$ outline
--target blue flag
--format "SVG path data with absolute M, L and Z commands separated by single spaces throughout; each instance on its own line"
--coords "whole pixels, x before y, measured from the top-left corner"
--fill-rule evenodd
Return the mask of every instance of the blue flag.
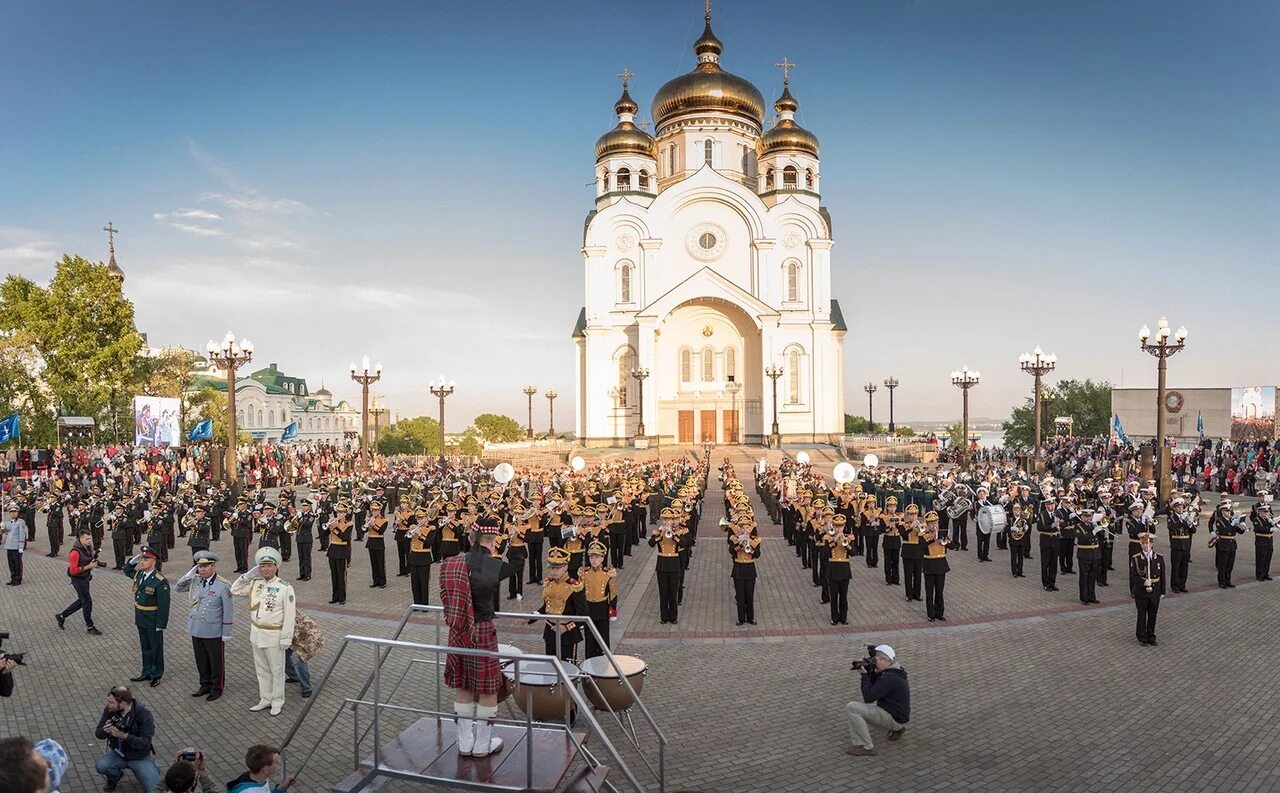
M 20 418 L 18 413 L 14 413 L 0 420 L 0 443 L 5 443 L 16 438 L 20 438 Z
M 297 439 L 299 424 L 296 419 L 285 427 L 281 439 L 282 441 L 293 440 Z
M 1127 445 L 1129 442 L 1127 436 L 1124 431 L 1118 414 L 1114 414 L 1113 426 L 1114 432 L 1120 442 L 1121 443 Z
M 1197 410 L 1197 419 L 1196 428 L 1201 440 L 1205 439 L 1204 438 L 1204 426 L 1201 411 Z
M 191 442 L 213 440 L 213 427 L 211 419 L 205 419 L 197 424 L 190 432 L 187 439 Z

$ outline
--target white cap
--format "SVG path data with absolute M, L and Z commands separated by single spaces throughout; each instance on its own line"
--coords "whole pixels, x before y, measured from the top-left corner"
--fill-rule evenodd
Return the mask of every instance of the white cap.
M 896 660 L 896 654 L 893 648 L 886 644 L 875 646 L 875 652 L 885 656 L 891 661 Z
M 277 565 L 281 564 L 281 555 L 279 551 L 272 547 L 263 547 L 258 549 L 255 555 L 255 561 L 257 564 L 268 563 L 273 563 Z

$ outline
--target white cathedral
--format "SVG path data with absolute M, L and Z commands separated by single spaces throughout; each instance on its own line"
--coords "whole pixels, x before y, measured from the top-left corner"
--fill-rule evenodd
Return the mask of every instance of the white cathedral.
M 818 139 L 794 121 L 799 102 L 790 94 L 785 59 L 783 90 L 774 105 L 778 119 L 766 132 L 764 97 L 753 84 L 720 68 L 721 43 L 713 33 L 708 12 L 705 31 L 695 43 L 696 69 L 661 86 L 652 102 L 655 137 L 635 125 L 638 106 L 629 94 L 625 70 L 622 95 L 614 107 L 620 121 L 596 142 L 596 201 L 586 221 L 583 249 L 586 302 L 572 334 L 576 348 L 576 433 L 586 445 L 725 443 L 766 443 L 776 428 L 782 442 L 828 442 L 843 434 L 843 344 L 847 329 L 830 285 L 831 220 L 822 202 Z

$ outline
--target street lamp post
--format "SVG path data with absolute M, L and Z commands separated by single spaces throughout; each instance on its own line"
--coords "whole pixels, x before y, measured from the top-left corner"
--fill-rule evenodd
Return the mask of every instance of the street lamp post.
M 1155 342 L 1148 342 L 1151 335 L 1149 328 L 1145 325 L 1139 331 L 1140 348 L 1158 359 L 1158 370 L 1156 440 L 1155 458 L 1157 495 L 1156 499 L 1157 509 L 1163 505 L 1165 468 L 1164 463 L 1166 394 L 1166 381 L 1167 359 L 1185 348 L 1187 333 L 1185 326 L 1180 326 L 1175 333 L 1173 343 L 1169 339 L 1170 335 L 1169 322 L 1162 316 L 1158 322 Z
M 451 380 L 447 382 L 441 374 L 437 381 L 429 384 L 430 393 L 438 398 L 439 402 L 439 461 L 442 467 L 445 463 L 445 399 L 455 391 L 455 382 Z
M 532 401 L 533 397 L 537 392 L 537 388 L 531 385 L 523 388 L 521 392 L 526 395 L 528 403 L 528 429 L 527 431 L 528 439 L 532 440 L 534 437 L 534 432 L 532 424 Z
M 969 447 L 970 443 L 968 429 L 969 402 L 968 395 L 969 389 L 977 385 L 980 379 L 980 374 L 977 370 L 972 371 L 966 366 L 960 370 L 951 372 L 952 384 L 962 389 L 963 395 L 962 444 L 960 463 L 962 469 L 967 469 L 969 460 Z
M 727 438 L 725 442 L 736 444 L 741 444 L 741 418 L 737 408 L 737 396 L 741 389 L 742 384 L 735 381 L 730 381 L 726 387 L 730 394 L 731 404 L 730 411 L 734 418 L 733 432 L 732 436 Z
M 1042 469 L 1041 385 L 1043 376 L 1053 371 L 1056 367 L 1056 354 L 1045 355 L 1038 344 L 1031 353 L 1025 353 L 1019 357 L 1020 369 L 1034 377 L 1033 405 L 1034 409 L 1034 453 L 1032 467 L 1032 472 L 1039 474 Z
M 367 471 L 370 465 L 371 453 L 369 446 L 369 386 L 382 378 L 382 366 L 379 362 L 371 372 L 369 357 L 364 356 L 359 370 L 354 362 L 349 365 L 349 373 L 352 380 L 360 384 L 362 388 L 362 418 L 361 441 L 361 469 Z
M 890 413 L 889 417 L 888 430 L 889 435 L 894 435 L 896 430 L 894 415 L 894 392 L 900 383 L 896 378 L 891 376 L 883 381 L 884 386 L 888 389 L 890 402 L 889 407 Z
M 874 435 L 873 424 L 873 394 L 877 391 L 877 387 L 874 383 L 869 383 L 864 386 L 864 390 L 868 395 L 869 404 L 868 411 L 868 435 Z
M 553 441 L 555 437 L 554 426 L 554 400 L 557 398 L 558 394 L 554 389 L 550 389 L 544 392 L 549 404 L 549 426 L 548 435 Z
M 772 364 L 765 369 L 765 374 L 772 380 L 772 423 L 770 439 L 770 446 L 774 448 L 780 447 L 780 438 L 778 418 L 778 406 L 777 383 L 778 379 L 782 376 L 783 370 L 780 365 Z
M 233 332 L 228 331 L 221 344 L 210 340 L 206 347 L 210 361 L 226 371 L 228 395 L 228 432 L 226 454 L 226 470 L 223 477 L 234 483 L 236 479 L 236 442 L 237 434 L 236 411 L 236 370 L 251 361 L 254 347 L 251 341 L 243 338 L 237 346 Z
M 637 380 L 638 386 L 638 407 L 639 413 L 636 437 L 641 438 L 646 437 L 643 413 L 644 408 L 643 389 L 644 380 L 650 376 L 648 368 L 638 367 L 631 371 L 631 376 Z

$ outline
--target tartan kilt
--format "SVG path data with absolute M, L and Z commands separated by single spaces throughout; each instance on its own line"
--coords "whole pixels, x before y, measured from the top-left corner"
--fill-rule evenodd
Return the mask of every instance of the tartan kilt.
M 449 687 L 473 692 L 478 695 L 499 694 L 503 679 L 498 660 L 494 658 L 449 654 L 446 660 L 444 683 Z M 455 636 L 451 630 L 449 645 L 480 650 L 497 651 L 497 637 L 493 621 L 481 621 L 474 624 L 474 636 Z

